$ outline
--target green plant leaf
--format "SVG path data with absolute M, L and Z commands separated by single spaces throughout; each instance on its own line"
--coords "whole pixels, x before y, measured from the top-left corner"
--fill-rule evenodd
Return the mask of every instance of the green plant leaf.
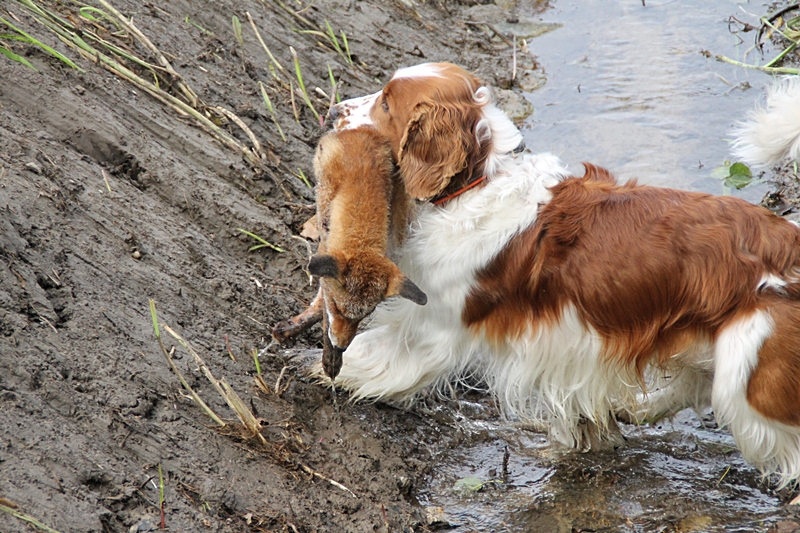
M 730 176 L 743 176 L 752 177 L 752 173 L 749 167 L 745 164 L 740 162 L 735 162 L 730 167 Z
M 730 176 L 730 172 L 731 162 L 726 160 L 721 166 L 717 167 L 711 172 L 711 176 L 716 179 L 722 180 L 726 179 Z
M 746 164 L 739 162 L 732 163 L 726 160 L 723 165 L 714 169 L 711 174 L 714 178 L 722 180 L 725 186 L 734 188 L 741 189 L 751 184 L 754 180 L 751 169 Z
M 309 181 L 305 175 L 302 169 L 298 168 L 298 173 L 296 174 L 299 178 L 303 179 L 302 180 L 308 188 L 313 188 Z
M 326 18 L 325 23 L 328 34 L 327 33 L 327 37 L 329 41 L 334 47 L 337 52 L 341 55 L 343 55 L 340 45 L 332 27 Z
M 232 24 L 235 36 L 240 46 L 243 46 L 243 39 L 242 28 L 240 20 L 236 15 L 233 15 L 232 20 Z
M 188 15 L 187 15 L 184 22 L 193 26 L 206 34 L 210 35 L 214 35 L 214 33 L 201 25 L 191 20 L 190 19 Z
M 69 66 L 82 72 L 85 72 L 68 58 L 51 47 L 43 43 L 15 26 L 11 22 L 0 16 L 0 21 L 10 28 L 26 38 L 29 43 L 39 47 Z
M 298 83 L 299 84 L 303 100 L 312 112 L 319 122 L 321 127 L 323 124 L 323 119 L 316 110 L 313 105 L 308 94 L 303 78 L 301 70 L 299 58 L 294 48 L 290 46 L 290 51 L 293 57 L 296 75 Z
M 273 122 L 277 128 L 282 139 L 286 143 L 287 139 L 281 127 L 277 121 L 277 118 L 273 106 L 263 83 L 260 80 L 258 83 L 260 88 L 264 103 L 265 107 L 269 110 Z
M 480 479 L 476 477 L 471 476 L 467 476 L 456 481 L 453 487 L 455 491 L 460 492 L 477 492 L 481 490 L 484 486 L 484 482 Z
M 0 47 L 0 53 L 12 60 L 23 64 L 34 70 L 37 70 L 28 60 L 23 57 L 18 55 L 3 47 Z
M 267 247 L 279 252 L 285 252 L 285 250 L 278 246 L 272 244 L 267 241 L 261 237 L 253 233 L 240 228 L 237 228 L 238 231 L 254 239 L 261 243 L 253 246 L 248 250 L 251 251 L 262 248 Z
M 737 188 L 735 189 L 741 189 L 747 186 L 753 182 L 753 178 L 751 176 L 739 175 L 731 175 L 723 181 L 726 186 Z
M 353 65 L 353 61 L 350 53 L 349 44 L 345 33 L 344 30 L 341 30 L 341 34 L 344 45 L 345 46 L 346 58 L 348 62 L 351 66 Z

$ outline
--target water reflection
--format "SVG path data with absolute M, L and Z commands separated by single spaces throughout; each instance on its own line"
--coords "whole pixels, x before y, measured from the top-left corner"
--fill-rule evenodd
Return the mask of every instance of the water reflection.
M 760 2 L 736 2 L 731 0 L 647 1 L 646 8 L 637 0 L 614 2 L 603 0 L 586 0 L 579 2 L 557 2 L 544 18 L 564 23 L 562 27 L 528 43 L 544 68 L 548 82 L 539 90 L 527 95 L 537 110 L 524 126 L 527 145 L 536 151 L 551 151 L 562 156 L 575 172 L 580 172 L 580 161 L 589 161 L 610 168 L 620 179 L 638 178 L 643 183 L 716 193 L 723 192 L 720 183 L 708 174 L 729 157 L 726 137 L 733 123 L 751 109 L 771 79 L 761 72 L 735 67 L 702 55 L 704 50 L 741 60 L 753 43 L 753 33 L 730 33 L 728 19 L 732 16 L 755 24 L 765 8 Z M 762 187 L 735 193 L 757 203 L 766 189 Z M 753 51 L 746 58 L 754 63 L 759 56 Z

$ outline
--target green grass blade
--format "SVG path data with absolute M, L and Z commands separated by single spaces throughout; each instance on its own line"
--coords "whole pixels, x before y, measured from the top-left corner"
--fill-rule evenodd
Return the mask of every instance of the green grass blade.
M 348 62 L 351 66 L 353 65 L 353 61 L 350 52 L 348 41 L 345 33 L 344 30 L 341 30 L 341 35 L 345 48 L 346 54 L 346 58 Z
M 308 188 L 313 188 L 313 187 L 305 175 L 302 169 L 298 168 L 298 172 L 297 176 L 303 181 Z
M 80 15 L 84 18 L 92 21 L 99 22 L 104 19 L 108 21 L 112 24 L 117 28 L 116 32 L 122 32 L 123 29 L 116 21 L 103 11 L 97 8 L 90 6 L 84 6 L 79 9 Z M 97 18 L 94 14 L 98 14 Z
M 10 34 L 0 34 L 0 39 L 8 40 L 12 40 L 19 41 L 27 43 L 32 44 L 29 39 L 20 35 Z
M 39 521 L 28 515 L 5 505 L 0 504 L 0 512 L 8 514 L 18 519 L 26 522 L 47 533 L 59 533 L 58 531 L 47 526 Z
M 25 65 L 34 70 L 37 70 L 28 60 L 23 57 L 16 54 L 10 50 L 1 46 L 0 47 L 0 54 L 5 55 L 7 58 Z
M 70 21 L 59 16 L 54 12 L 47 10 L 30 0 L 17 0 L 24 6 L 32 12 L 46 19 L 46 21 L 57 24 L 63 28 L 72 31 L 76 30 L 75 26 Z
M 274 109 L 270 99 L 266 91 L 265 87 L 261 81 L 259 81 L 259 85 L 262 96 L 265 106 L 271 114 L 274 114 Z
M 240 20 L 237 15 L 233 15 L 232 20 L 232 24 L 235 37 L 240 46 L 243 46 L 244 43 L 243 40 L 242 28 Z
M 331 90 L 333 95 L 335 95 L 336 102 L 341 102 L 341 98 L 337 91 L 337 84 L 334 75 L 330 66 L 330 64 L 327 64 L 328 71 L 329 77 L 331 84 L 332 89 Z
M 336 86 L 335 77 L 333 73 L 329 63 L 327 65 L 328 75 L 329 73 L 329 79 L 331 83 L 331 86 L 334 87 Z
M 162 466 L 159 462 L 158 466 L 159 484 L 159 506 L 163 505 L 165 501 L 164 488 L 164 480 Z
M 325 19 L 325 23 L 327 31 L 327 35 L 329 40 L 339 54 L 343 55 L 340 45 L 332 27 L 327 19 Z
M 295 68 L 296 77 L 302 92 L 305 94 L 307 93 L 304 82 L 302 74 L 300 65 L 299 58 L 294 48 L 290 46 L 290 51 L 293 57 L 294 64 Z
M 262 82 L 259 81 L 259 85 L 264 103 L 265 107 L 269 110 L 273 122 L 277 128 L 282 139 L 284 142 L 288 141 L 282 129 L 277 120 L 273 106 L 264 86 Z
M 79 12 L 83 18 L 94 21 L 99 21 L 103 18 L 107 18 L 107 15 L 101 10 L 97 8 L 90 6 L 84 6 L 79 9 Z M 99 18 L 94 16 L 94 12 L 101 16 Z
M 282 253 L 286 251 L 278 246 L 277 246 L 270 243 L 264 239 L 259 236 L 255 234 L 240 228 L 237 228 L 238 231 L 262 243 L 253 247 L 250 250 L 267 247 Z
M 294 48 L 290 46 L 290 51 L 293 57 L 296 75 L 302 94 L 304 101 L 322 126 L 323 121 L 319 114 L 314 107 L 311 101 L 304 83 L 301 70 L 299 58 Z
M 201 25 L 191 20 L 190 19 L 188 15 L 187 15 L 184 22 L 193 26 L 204 33 L 208 35 L 214 35 L 214 33 Z
M 155 337 L 160 339 L 160 333 L 155 304 L 154 300 L 150 298 L 149 302 L 151 317 L 152 322 L 154 330 Z
M 15 26 L 4 18 L 0 16 L 0 21 L 21 35 L 29 39 L 30 43 L 44 50 L 67 65 L 81 72 L 85 72 L 68 58 L 56 50 L 33 37 Z

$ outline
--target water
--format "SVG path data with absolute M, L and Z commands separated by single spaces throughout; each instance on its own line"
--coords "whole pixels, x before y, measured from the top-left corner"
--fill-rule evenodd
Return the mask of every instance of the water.
M 581 173 L 580 161 L 588 161 L 610 169 L 621 179 L 638 178 L 642 183 L 722 194 L 721 183 L 709 174 L 729 157 L 728 137 L 732 125 L 752 109 L 770 82 L 770 76 L 755 70 L 741 68 L 713 59 L 718 53 L 741 61 L 753 44 L 755 32 L 730 33 L 728 19 L 732 16 L 755 25 L 765 8 L 761 2 L 738 2 L 731 0 L 648 0 L 645 8 L 639 0 L 583 0 L 579 2 L 558 1 L 542 18 L 563 23 L 563 27 L 528 42 L 546 72 L 547 84 L 527 96 L 537 110 L 523 127 L 527 145 L 535 151 L 552 151 L 567 161 L 574 172 Z M 734 193 L 758 203 L 767 188 L 762 186 Z M 754 50 L 745 59 L 752 64 L 761 58 Z M 702 55 L 703 50 L 711 52 L 712 58 Z
M 443 507 L 456 532 L 519 532 L 568 533 L 575 531 L 652 532 L 765 532 L 788 513 L 786 508 L 755 471 L 743 461 L 727 431 L 717 429 L 710 414 L 701 417 L 691 411 L 684 411 L 673 420 L 651 427 L 625 427 L 626 447 L 616 451 L 581 454 L 551 445 L 543 434 L 502 423 L 492 416 L 489 407 L 481 414 L 472 408 L 469 417 L 461 422 L 463 430 L 470 435 L 459 454 L 449 450 L 420 497 L 423 504 Z M 455 484 L 464 477 L 475 477 L 488 482 L 480 492 L 464 492 L 456 489 Z M 508 475 L 501 484 L 504 449 L 509 448 Z
M 727 20 L 731 16 L 755 24 L 765 8 L 761 3 L 709 0 L 684 1 L 648 0 L 644 8 L 639 0 L 583 0 L 579 2 L 557 1 L 540 19 L 562 23 L 562 27 L 527 42 L 544 69 L 547 83 L 527 96 L 536 110 L 522 127 L 527 146 L 534 151 L 552 151 L 568 162 L 573 172 L 581 174 L 580 162 L 588 161 L 608 168 L 622 180 L 638 178 L 641 183 L 722 194 L 722 184 L 709 173 L 729 157 L 728 134 L 733 124 L 751 110 L 771 80 L 768 75 L 723 63 L 702 55 L 703 50 L 752 63 L 760 59 L 755 52 L 746 53 L 753 43 L 754 33 L 731 34 Z M 742 459 L 727 431 L 717 429 L 709 413 L 701 417 L 689 410 L 658 427 L 626 427 L 627 447 L 615 452 L 576 454 L 551 445 L 543 434 L 513 427 L 498 420 L 488 407 L 462 402 L 463 418 L 457 423 L 469 436 L 458 454 L 448 451 L 420 497 L 422 504 L 443 507 L 458 532 L 520 532 L 621 531 L 626 532 L 689 531 L 762 532 L 793 512 L 783 503 L 789 492 L 777 496 Z M 458 492 L 453 486 L 459 479 L 470 476 L 486 481 L 502 479 L 503 454 L 509 448 L 508 475 L 504 483 L 487 483 L 480 492 Z M 758 203 L 768 187 L 758 184 L 732 193 Z

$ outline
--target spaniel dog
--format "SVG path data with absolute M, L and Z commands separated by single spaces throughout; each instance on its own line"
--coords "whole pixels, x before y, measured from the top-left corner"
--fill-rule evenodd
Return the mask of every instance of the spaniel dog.
M 429 296 L 426 307 L 401 298 L 378 306 L 369 329 L 357 335 L 346 351 L 336 383 L 359 397 L 408 405 L 422 390 L 440 387 L 464 377 L 477 378 L 490 389 L 505 415 L 523 421 L 547 421 L 553 440 L 584 450 L 621 441 L 616 417 L 651 422 L 690 407 L 713 406 L 718 422 L 728 427 L 745 458 L 765 473 L 777 473 L 782 486 L 800 477 L 800 230 L 796 225 L 742 199 L 617 182 L 608 171 L 586 163 L 583 177 L 572 176 L 554 155 L 517 153 L 523 137 L 508 117 L 493 104 L 491 93 L 471 74 L 452 64 L 426 64 L 399 70 L 379 93 L 338 103 L 333 112 L 336 130 L 370 126 L 386 138 L 408 192 L 420 201 L 397 264 Z

